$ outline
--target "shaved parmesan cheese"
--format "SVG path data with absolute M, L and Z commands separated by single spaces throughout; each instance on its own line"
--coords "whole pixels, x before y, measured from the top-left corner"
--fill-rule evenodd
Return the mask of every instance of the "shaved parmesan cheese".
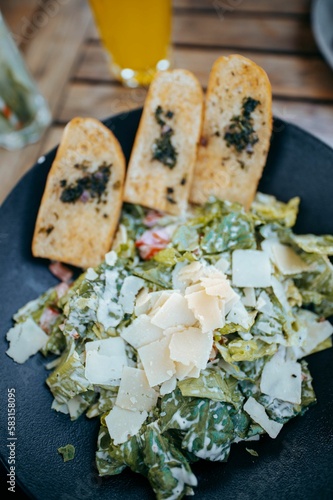
M 177 292 L 175 292 L 170 295 L 166 301 L 157 311 L 152 317 L 151 320 L 152 324 L 156 325 L 162 328 L 168 328 L 173 326 L 182 325 L 186 325 L 190 326 L 194 324 L 196 320 L 194 315 L 192 311 L 190 310 L 187 302 L 183 295 Z
M 204 291 L 204 288 L 201 283 L 197 283 L 186 287 L 185 292 L 186 295 L 189 295 L 196 292 L 203 291 Z
M 253 316 L 248 313 L 245 307 L 242 302 L 242 301 L 239 300 L 232 308 L 227 317 L 227 322 L 237 324 L 241 326 L 246 330 L 247 330 L 252 326 L 253 322 Z
M 121 378 L 123 367 L 127 365 L 127 358 L 116 356 L 108 356 L 101 354 L 96 350 L 89 350 L 86 354 L 85 373 L 85 377 L 91 384 L 100 385 L 110 385 L 113 381 Z
M 282 274 L 286 275 L 297 274 L 309 270 L 308 264 L 301 259 L 290 246 L 287 246 L 277 242 L 273 242 L 271 246 L 272 257 L 274 262 Z
M 137 434 L 149 414 L 145 411 L 142 412 L 138 411 L 133 411 L 121 408 L 115 405 L 113 408 L 105 418 L 105 422 L 107 426 L 110 436 L 113 440 L 115 445 L 121 444 L 128 440 L 130 436 Z
M 188 264 L 185 262 L 178 262 L 175 266 L 172 272 L 172 286 L 174 290 L 177 290 L 183 293 L 184 293 L 185 289 L 185 282 L 179 279 L 179 274 L 180 270 L 184 268 Z
M 244 405 L 244 409 L 254 421 L 260 425 L 268 434 L 272 439 L 276 438 L 283 426 L 283 425 L 270 419 L 266 414 L 264 406 L 259 403 L 251 396 Z
M 198 319 L 202 328 L 203 332 L 211 331 L 224 326 L 224 303 L 217 297 L 207 295 L 204 290 L 189 294 L 187 294 L 187 289 L 185 296 L 189 307 L 193 312 L 196 319 Z
M 119 337 L 110 337 L 110 338 L 99 340 L 94 341 L 90 341 L 85 344 L 85 348 L 86 352 L 90 351 L 95 350 L 100 354 L 107 356 L 116 356 L 126 358 L 125 343 L 123 339 Z
M 200 280 L 207 294 L 208 295 L 217 296 L 226 299 L 229 294 L 230 286 L 228 282 L 225 278 L 213 277 L 204 277 Z
M 160 392 L 161 396 L 168 394 L 174 390 L 175 390 L 177 382 L 177 380 L 176 376 L 173 376 L 172 378 L 162 384 L 160 388 Z
M 139 293 L 136 299 L 134 310 L 134 312 L 136 316 L 140 316 L 142 314 L 146 314 L 152 307 L 153 306 L 152 301 L 153 303 L 152 298 L 153 294 L 148 292 L 147 288 L 143 288 Z
M 222 257 L 215 263 L 214 267 L 223 273 L 225 273 L 229 274 L 230 268 L 230 261 L 226 260 L 226 258 Z
M 90 281 L 94 281 L 97 277 L 98 279 L 98 274 L 96 272 L 93 268 L 88 268 L 86 272 L 85 278 L 89 280 Z
M 269 295 L 264 291 L 262 291 L 258 298 L 256 309 L 261 312 L 268 316 L 276 318 L 277 316 L 276 312 L 274 310 L 273 304 L 270 299 Z
M 6 353 L 11 358 L 18 363 L 23 363 L 31 356 L 35 354 L 47 344 L 48 337 L 44 331 L 37 325 L 33 319 L 29 318 L 23 322 L 17 324 L 9 330 L 6 337 L 10 344 L 10 346 Z
M 149 411 L 156 406 L 158 394 L 155 390 L 150 387 L 146 376 L 145 371 L 130 367 L 124 367 L 122 372 L 121 381 L 116 401 L 116 405 L 124 409 L 135 411 Z
M 279 351 L 265 364 L 262 372 L 260 388 L 263 393 L 275 399 L 275 398 L 292 403 L 297 404 L 301 404 L 301 365 L 293 360 L 284 360 L 284 355 L 285 349 Z
M 254 307 L 256 306 L 256 302 L 255 289 L 252 287 L 247 287 L 243 288 L 243 290 L 244 295 L 243 296 L 241 299 L 243 304 L 244 305 L 248 307 Z
M 145 371 L 149 384 L 152 387 L 162 383 L 171 378 L 175 372 L 175 367 L 174 362 L 170 359 L 169 342 L 169 338 L 165 336 L 162 340 L 153 342 L 138 349 L 138 353 Z
M 202 275 L 203 273 L 203 264 L 197 261 L 195 261 L 186 266 L 178 272 L 178 279 L 187 284 L 193 283 L 197 282 Z
M 232 255 L 232 281 L 234 286 L 241 287 L 258 287 L 263 288 L 271 286 L 271 266 L 269 256 L 265 252 L 258 250 L 235 250 Z
M 193 378 L 198 378 L 200 375 L 201 369 L 198 367 L 194 366 L 190 372 L 189 371 L 188 377 Z
M 123 329 L 121 333 L 121 337 L 132 346 L 136 349 L 160 339 L 163 337 L 163 330 L 159 327 L 152 324 L 151 319 L 148 315 L 142 314 L 137 318 L 127 327 Z
M 230 312 L 234 305 L 238 303 L 240 300 L 240 296 L 231 288 L 232 293 L 230 293 L 229 297 L 224 303 L 224 310 L 226 316 L 229 312 Z
M 139 291 L 143 288 L 145 283 L 144 280 L 135 276 L 127 276 L 124 280 L 123 284 L 120 291 L 118 303 L 122 306 L 124 313 L 132 314 L 134 310 L 134 304 L 135 298 Z
M 117 253 L 113 250 L 112 250 L 106 254 L 105 257 L 105 262 L 110 266 L 114 266 L 117 260 Z
M 152 316 L 163 306 L 173 293 L 173 290 L 166 290 L 162 291 L 149 293 L 150 297 L 151 305 L 149 314 Z
M 276 297 L 280 303 L 286 310 L 286 311 L 290 311 L 291 308 L 288 302 L 288 301 L 284 287 L 280 281 L 274 276 L 272 276 L 272 285 L 273 291 Z
M 200 329 L 191 327 L 183 330 L 183 331 L 175 333 L 171 336 L 170 345 L 170 356 L 173 361 L 181 363 L 188 366 L 191 364 L 201 369 L 206 368 L 213 343 L 213 337 L 212 332 L 202 333 Z
M 54 399 L 51 405 L 51 409 L 53 409 L 58 412 L 65 414 L 69 414 L 69 410 L 67 404 L 65 403 L 62 404 L 60 403 L 55 399 Z
M 81 412 L 81 405 L 86 403 L 86 402 L 82 396 L 78 395 L 70 399 L 67 403 L 67 405 L 71 419 L 74 420 L 78 418 L 80 416 Z
M 176 372 L 176 377 L 178 380 L 182 380 L 186 377 L 190 375 L 189 374 L 195 367 L 193 363 L 188 364 L 190 365 L 186 365 L 184 364 L 179 362 L 175 362 Z
M 92 384 L 103 385 L 110 385 L 115 380 L 121 378 L 122 368 L 128 364 L 125 348 L 125 343 L 123 339 L 119 337 L 111 337 L 107 339 L 88 342 L 85 345 L 86 356 L 85 369 L 85 376 Z
M 327 320 L 318 322 L 317 321 L 309 322 L 306 326 L 306 336 L 304 341 L 301 347 L 302 353 L 300 357 L 305 356 L 309 354 L 322 342 L 323 342 L 331 336 L 333 332 L 333 327 L 331 323 Z

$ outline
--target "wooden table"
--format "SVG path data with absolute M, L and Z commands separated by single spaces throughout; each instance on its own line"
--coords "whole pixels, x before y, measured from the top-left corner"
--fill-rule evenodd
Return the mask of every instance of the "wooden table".
M 173 31 L 174 65 L 194 71 L 205 88 L 212 63 L 219 55 L 238 53 L 253 59 L 266 70 L 272 83 L 274 98 L 274 114 L 299 125 L 333 146 L 333 73 L 319 54 L 310 28 L 310 0 L 174 0 Z M 142 106 L 146 93 L 145 89 L 125 89 L 109 73 L 104 52 L 99 40 L 87 2 L 81 0 L 0 0 L 0 7 L 23 52 L 27 65 L 49 103 L 53 116 L 53 122 L 40 141 L 17 152 L 0 151 L 0 203 L 23 174 L 33 165 L 37 158 L 59 142 L 64 125 L 74 116 L 92 116 L 102 119 L 110 115 Z

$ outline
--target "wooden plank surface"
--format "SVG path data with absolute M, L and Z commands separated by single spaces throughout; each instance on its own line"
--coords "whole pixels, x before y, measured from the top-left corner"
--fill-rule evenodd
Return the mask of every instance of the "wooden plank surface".
M 245 13 L 238 13 L 237 17 L 234 12 L 225 13 L 223 17 L 219 17 L 216 12 L 199 12 L 191 10 L 176 13 L 173 18 L 173 31 L 172 38 L 174 45 L 188 46 L 192 47 L 227 48 L 234 50 L 241 48 L 251 49 L 262 52 L 283 53 L 318 54 L 318 50 L 312 34 L 311 27 L 308 19 L 302 16 L 280 17 L 249 16 Z M 91 40 L 98 40 L 99 36 L 95 27 L 92 22 L 88 35 Z
M 241 49 L 240 54 L 253 60 L 265 69 L 271 81 L 274 95 L 308 99 L 333 100 L 333 73 L 321 57 L 316 58 L 298 57 L 294 55 L 260 54 Z M 213 62 L 220 56 L 230 54 L 229 50 L 215 49 L 208 50 L 202 49 L 174 48 L 174 66 L 188 69 L 196 75 L 204 87 L 206 87 L 210 70 Z M 109 71 L 106 54 L 100 45 L 88 44 L 79 62 L 75 75 L 75 79 L 82 79 L 88 82 L 94 83 L 115 81 Z
M 57 15 L 48 18 L 48 21 L 30 41 L 25 50 L 25 61 L 50 107 L 52 114 L 56 118 L 65 87 L 70 77 L 89 23 L 91 22 L 91 15 L 87 3 L 77 0 L 61 4 Z M 31 166 L 36 160 L 40 154 L 43 142 L 42 141 L 18 151 L 9 152 L 1 150 L 0 167 L 1 189 L 0 202 L 21 177 Z
M 311 0 L 173 0 L 173 5 L 175 9 L 181 8 L 201 10 L 239 11 L 240 12 L 245 11 L 250 12 L 270 14 L 281 14 L 285 15 L 294 14 L 305 14 L 309 12 Z
M 33 16 L 38 6 L 38 0 L 0 0 L 0 10 L 3 14 L 6 22 L 16 42 L 21 45 L 29 41 L 33 37 L 36 30 L 36 23 L 40 22 L 37 17 L 33 20 Z

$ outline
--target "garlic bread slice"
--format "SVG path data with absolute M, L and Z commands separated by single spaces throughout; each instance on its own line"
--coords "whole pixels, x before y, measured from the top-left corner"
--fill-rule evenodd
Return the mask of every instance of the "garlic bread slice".
M 90 118 L 74 118 L 66 126 L 55 158 L 48 176 L 36 222 L 32 245 L 33 256 L 52 259 L 84 268 L 98 265 L 110 249 L 117 226 L 122 204 L 125 169 L 125 159 L 120 145 L 112 132 L 96 119 Z
M 239 55 L 218 58 L 211 69 L 205 104 L 202 135 L 198 151 L 190 197 L 191 202 L 199 204 L 205 203 L 211 195 L 224 200 L 242 203 L 247 209 L 251 205 L 261 176 L 265 165 L 270 143 L 270 139 L 272 128 L 272 99 L 270 82 L 264 70 L 252 61 Z
M 150 86 L 129 163 L 125 187 L 125 201 L 142 205 L 172 214 L 180 214 L 186 209 L 200 134 L 202 121 L 203 96 L 201 86 L 193 74 L 186 70 L 177 69 L 158 73 Z

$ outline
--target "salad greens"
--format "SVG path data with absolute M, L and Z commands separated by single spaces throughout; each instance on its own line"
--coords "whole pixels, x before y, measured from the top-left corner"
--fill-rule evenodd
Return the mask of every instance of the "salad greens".
M 63 457 L 64 462 L 66 462 L 74 459 L 75 453 L 75 448 L 73 445 L 69 444 L 65 445 L 67 446 L 59 447 L 58 449 L 58 453 L 62 455 Z
M 233 443 L 256 440 L 266 432 L 274 438 L 283 425 L 296 415 L 302 415 L 316 400 L 309 371 L 304 356 L 331 347 L 332 325 L 325 319 L 333 314 L 333 268 L 328 256 L 333 254 L 333 236 L 295 235 L 291 229 L 296 220 L 299 204 L 297 197 L 284 204 L 271 196 L 258 193 L 249 213 L 238 204 L 213 200 L 200 208 L 194 208 L 181 219 L 154 213 L 137 206 L 125 205 L 113 249 L 101 265 L 82 274 L 65 292 L 57 286 L 25 306 L 14 317 L 16 325 L 7 336 L 11 341 L 11 356 L 15 359 L 15 349 L 20 350 L 20 359 L 29 357 L 33 351 L 25 353 L 23 344 L 31 318 L 48 337 L 38 336 L 38 347 L 44 355 L 54 354 L 59 356 L 48 365 L 52 370 L 46 381 L 54 397 L 53 409 L 69 414 L 73 421 L 85 413 L 88 418 L 99 417 L 101 424 L 97 443 L 96 462 L 100 476 L 110 476 L 121 473 L 126 467 L 147 477 L 158 499 L 179 499 L 192 492 L 197 482 L 190 465 L 197 460 L 227 461 Z M 252 276 L 245 259 L 254 252 L 257 259 L 270 262 L 270 286 L 260 287 L 251 285 Z M 160 375 L 144 363 L 148 352 L 162 352 L 170 357 L 163 361 L 170 370 L 155 382 Z M 248 284 L 242 287 L 233 285 L 235 266 L 234 254 L 244 250 L 244 274 Z M 127 372 L 137 375 L 142 392 L 133 395 Z M 122 428 L 122 422 L 110 425 L 116 410 L 129 419 L 128 427 Z M 206 356 L 203 363 L 196 343 L 204 340 Z M 217 327 L 207 328 L 206 314 L 218 319 Z M 70 449 L 58 449 L 68 459 Z M 258 456 L 253 449 L 245 448 L 251 455 Z M 264 273 L 264 269 L 256 269 L 255 274 Z

